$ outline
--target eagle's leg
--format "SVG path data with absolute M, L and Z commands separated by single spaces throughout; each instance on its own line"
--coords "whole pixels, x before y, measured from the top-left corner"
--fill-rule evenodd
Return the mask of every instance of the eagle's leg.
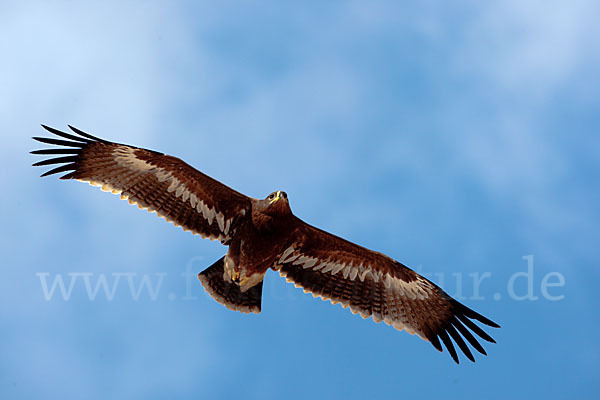
M 225 257 L 224 256 L 212 265 L 197 275 L 204 287 L 213 298 L 230 309 L 242 312 L 252 312 L 259 313 L 261 309 L 262 280 L 251 287 L 247 288 L 243 291 L 239 284 L 233 281 L 225 272 Z
M 246 259 L 242 259 L 241 254 L 241 248 L 242 242 L 240 238 L 234 238 L 231 242 L 227 253 L 224 259 L 224 274 L 223 279 L 226 281 L 232 281 L 239 285 L 241 291 L 245 292 L 251 288 L 262 282 L 267 268 L 256 270 L 256 268 L 252 268 L 252 263 L 248 263 L 247 256 Z

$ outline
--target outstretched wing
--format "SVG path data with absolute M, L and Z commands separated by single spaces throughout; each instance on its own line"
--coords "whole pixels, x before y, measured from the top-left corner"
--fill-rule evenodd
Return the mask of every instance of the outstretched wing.
M 365 318 L 372 316 L 375 322 L 381 321 L 431 342 L 436 349 L 442 351 L 440 340 L 444 343 L 455 362 L 460 362 L 450 337 L 472 362 L 474 358 L 464 339 L 483 355 L 487 354 L 472 332 L 484 340 L 495 343 L 493 339 L 471 320 L 494 327 L 498 325 L 453 299 L 433 283 L 402 264 L 380 253 L 369 250 L 297 220 L 297 225 L 289 245 L 276 260 L 275 269 L 289 281 L 318 297 L 349 308 L 354 313 L 358 313 Z
M 63 164 L 41 175 L 41 177 L 57 173 L 69 172 L 60 179 L 75 179 L 89 183 L 116 194 L 143 209 L 156 213 L 170 222 L 205 238 L 214 239 L 227 243 L 231 238 L 239 220 L 250 213 L 251 202 L 249 198 L 202 173 L 177 158 L 153 151 L 111 142 L 97 138 L 70 126 L 74 134 L 67 133 L 42 125 L 46 130 L 64 139 L 33 137 L 38 141 L 60 147 L 33 151 L 32 154 L 45 155 L 60 155 L 32 164 L 36 166 Z

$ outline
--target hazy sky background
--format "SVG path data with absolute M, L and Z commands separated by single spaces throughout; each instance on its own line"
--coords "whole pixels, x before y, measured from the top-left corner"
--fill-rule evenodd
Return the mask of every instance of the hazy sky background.
M 426 2 L 403 6 L 396 2 L 337 1 L 325 2 L 101 2 L 1 2 L 0 7 L 0 61 L 1 184 L 3 277 L 0 281 L 0 398 L 184 398 L 247 397 L 304 399 L 309 397 L 354 398 L 589 398 L 597 395 L 600 346 L 596 337 L 600 322 L 596 297 L 599 273 L 600 27 L 597 1 L 508 1 L 496 2 Z M 288 191 L 293 211 L 307 222 L 390 256 L 426 274 L 466 304 L 501 324 L 501 330 L 489 330 L 499 344 L 486 346 L 489 355 L 456 365 L 426 342 L 307 295 L 270 271 L 265 280 L 262 314 L 249 316 L 227 310 L 207 296 L 194 276 L 226 252 L 223 246 L 191 235 L 86 184 L 37 178 L 44 170 L 29 167 L 37 159 L 27 153 L 41 146 L 30 139 L 43 134 L 40 122 L 62 129 L 69 123 L 103 138 L 167 152 L 250 196 L 263 197 L 276 188 Z M 65 300 L 57 287 L 47 301 L 42 283 L 52 284 L 57 277 L 74 286 Z M 93 288 L 103 275 L 115 292 L 110 300 L 101 287 L 93 300 L 87 296 L 85 276 Z M 132 294 L 145 276 L 157 291 Z M 528 259 L 533 261 L 530 279 L 515 274 L 528 272 Z M 473 279 L 484 277 L 476 294 Z M 537 300 L 517 300 L 528 292 Z M 564 285 L 541 289 L 545 282 Z

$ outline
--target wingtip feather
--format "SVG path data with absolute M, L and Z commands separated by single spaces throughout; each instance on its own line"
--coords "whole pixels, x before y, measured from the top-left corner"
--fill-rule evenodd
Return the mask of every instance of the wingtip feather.
M 81 136 L 91 140 L 103 143 L 110 143 L 110 142 L 87 133 L 69 124 L 67 126 L 75 133 L 76 133 Z
M 442 341 L 450 354 L 453 360 L 458 364 L 460 363 L 459 360 L 458 356 L 453 344 L 445 330 L 442 330 L 438 335 L 442 340 Z
M 32 166 L 42 166 L 55 164 L 64 163 L 69 163 L 77 161 L 78 156 L 64 156 L 66 157 L 61 157 L 51 158 L 36 162 L 36 163 L 32 164 Z
M 429 339 L 429 340 L 434 347 L 435 348 L 440 352 L 443 352 L 443 349 L 441 345 L 437 335 L 433 336 Z
M 40 177 L 44 177 L 57 173 L 62 172 L 75 170 L 75 164 L 71 163 L 73 164 L 68 164 L 57 167 L 48 171 L 41 175 L 40 176 Z
M 463 314 L 467 317 L 478 321 L 488 326 L 495 328 L 500 328 L 500 325 L 489 319 L 477 312 L 461 303 L 454 300 L 453 305 Z
M 465 326 L 455 317 L 450 321 L 450 322 L 475 349 L 480 353 L 484 355 L 488 355 L 483 347 Z
M 470 329 L 480 337 L 485 340 L 491 343 L 496 343 L 494 339 L 473 322 L 464 315 L 460 314 L 455 315 L 466 327 Z
M 471 362 L 475 362 L 474 356 L 472 354 L 469 348 L 462 337 L 459 334 L 456 330 L 453 325 L 450 324 L 447 328 L 447 331 L 450 335 L 454 341 L 459 347 L 463 353 Z
M 71 141 L 59 139 L 40 137 L 33 137 L 33 139 L 42 143 L 54 145 L 72 147 L 79 148 L 83 148 L 86 144 L 85 142 L 81 142 Z

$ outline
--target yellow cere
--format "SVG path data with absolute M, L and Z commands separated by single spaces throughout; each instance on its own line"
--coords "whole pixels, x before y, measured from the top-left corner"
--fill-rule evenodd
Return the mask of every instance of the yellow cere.
M 279 200 L 280 196 L 280 193 L 282 192 L 278 191 L 277 190 L 277 194 L 276 196 L 272 201 L 271 199 L 270 204 L 274 203 L 275 201 Z

